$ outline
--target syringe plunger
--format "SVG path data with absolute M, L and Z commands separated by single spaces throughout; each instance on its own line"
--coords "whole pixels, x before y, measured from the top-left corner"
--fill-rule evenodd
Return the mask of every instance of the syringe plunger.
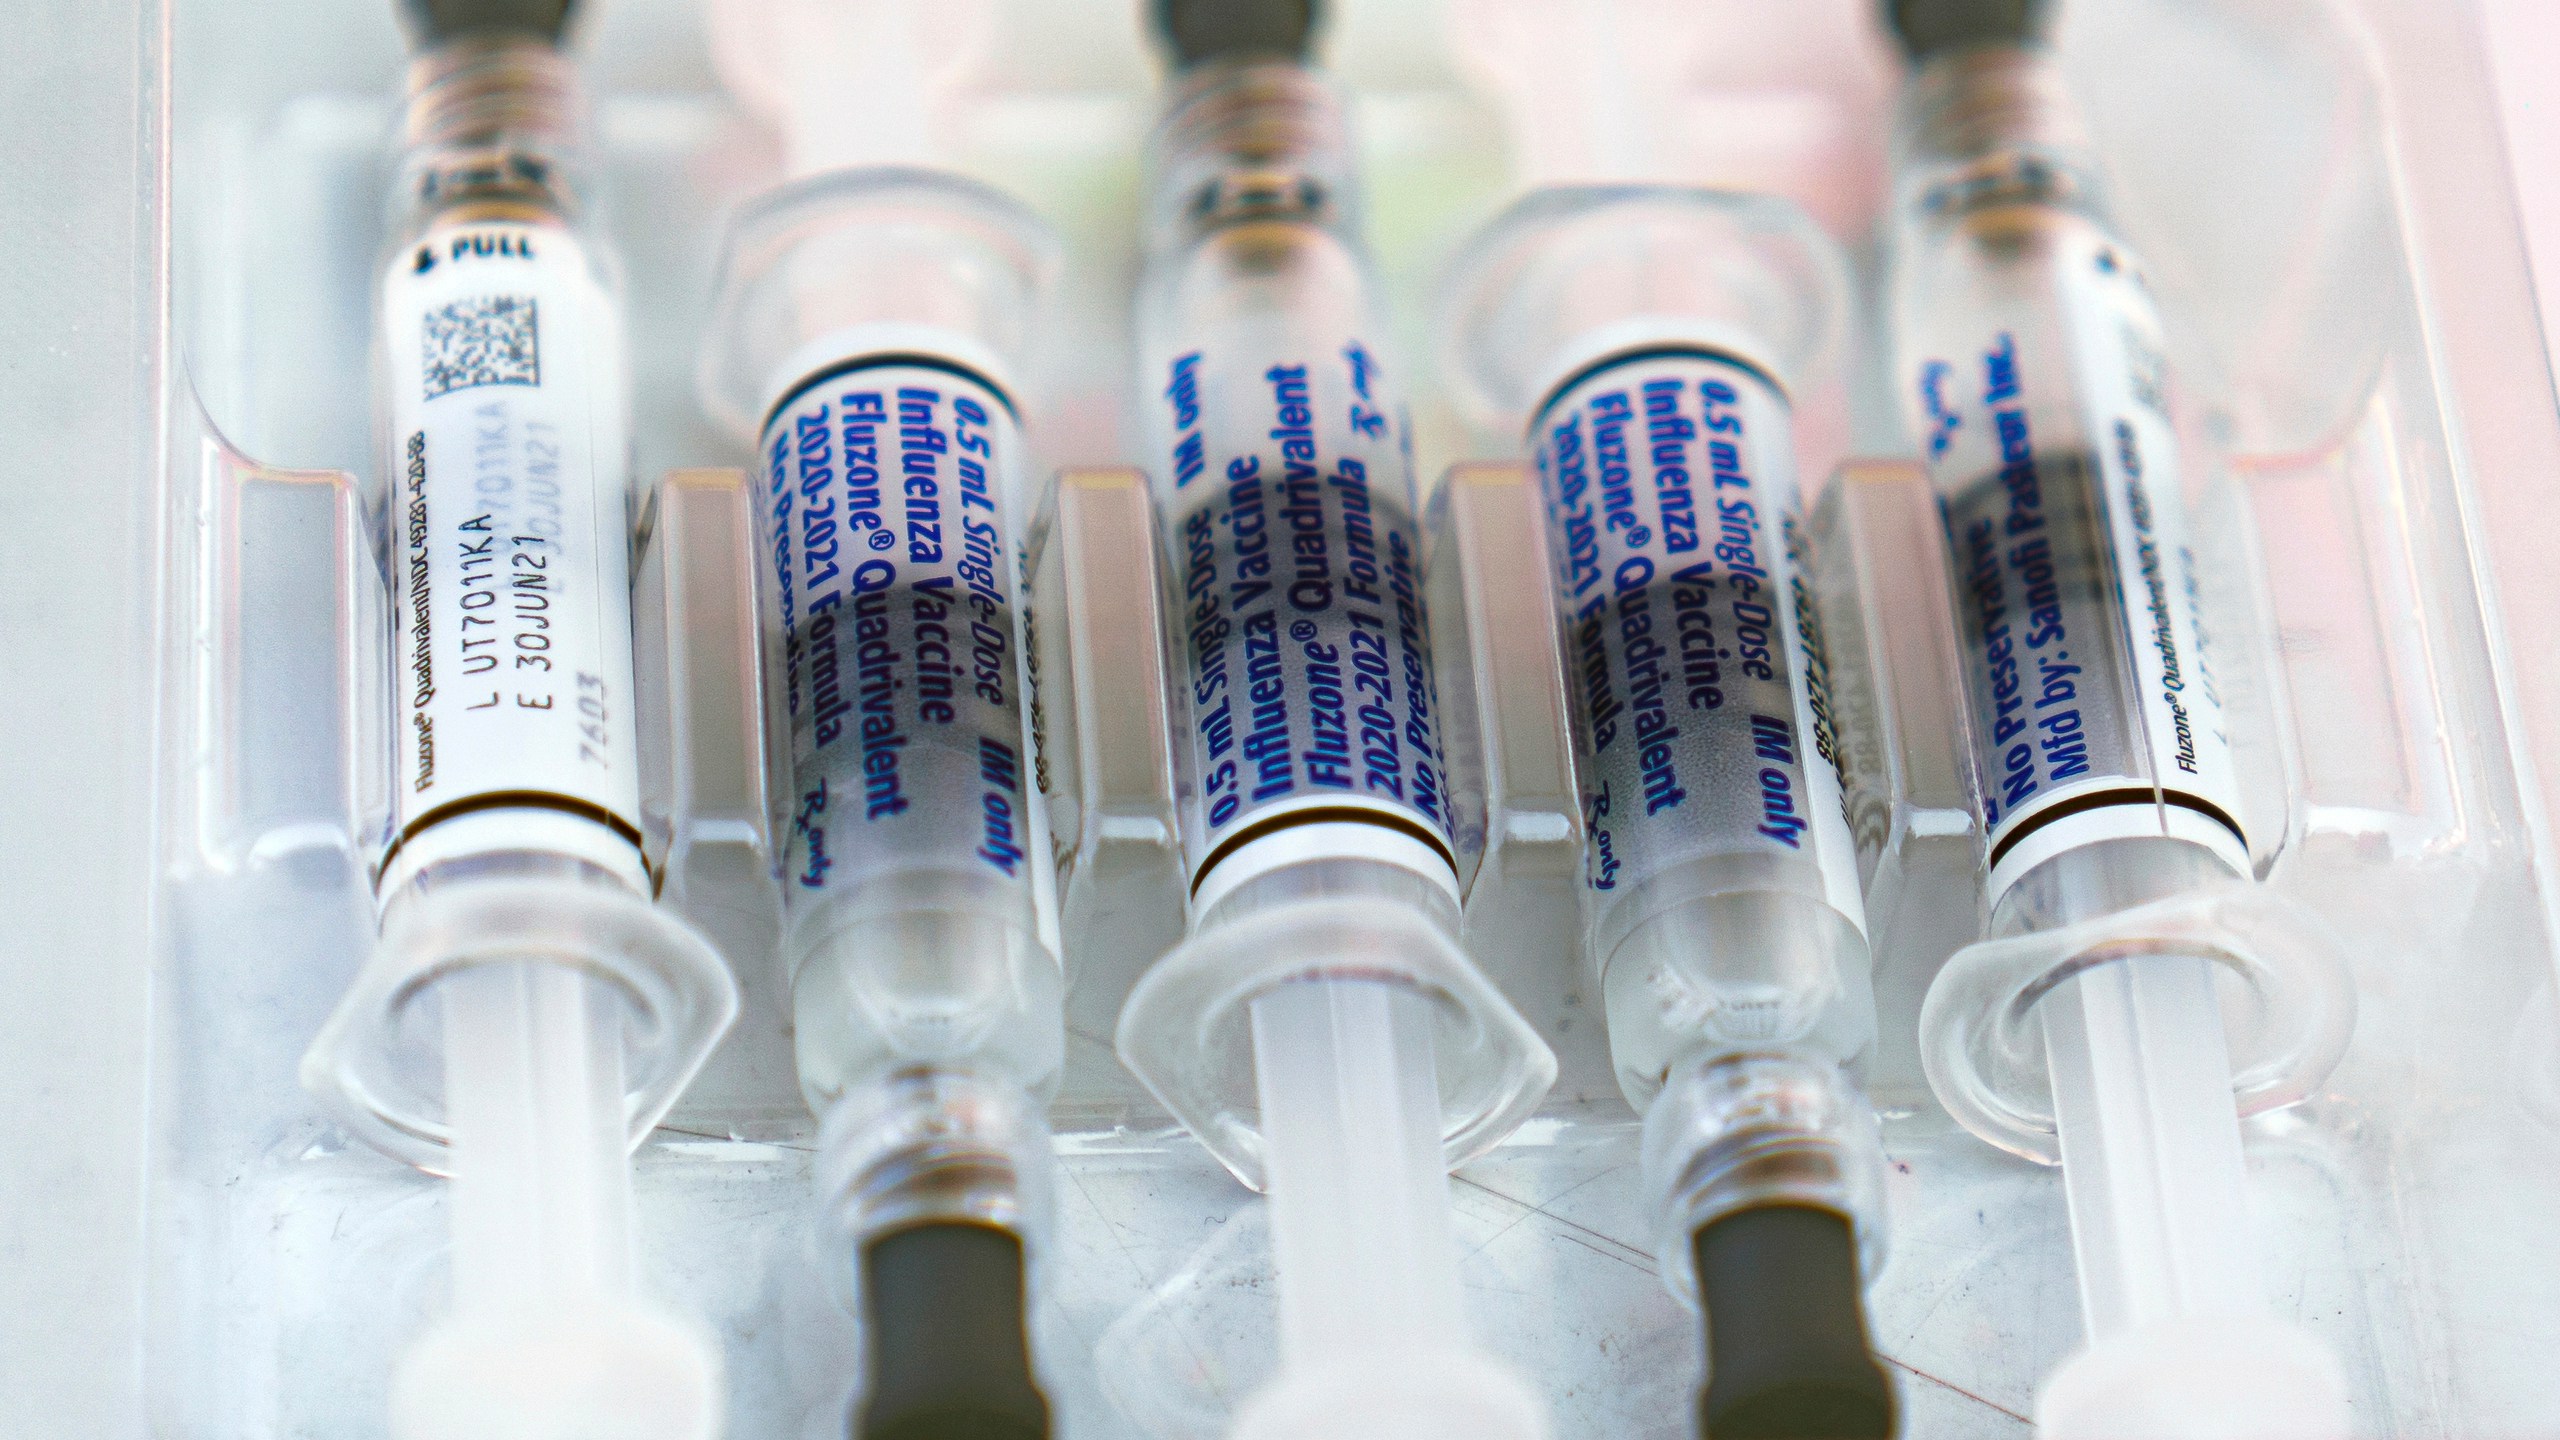
M 1427 998 L 1391 983 L 1341 979 L 1282 985 L 1251 1003 L 1251 1015 L 1275 1250 L 1281 1272 L 1282 1338 L 1292 1364 L 1461 1330 L 1439 1129 L 1441 1114 Z
M 1431 996 L 1389 980 L 1337 979 L 1280 984 L 1251 1002 L 1251 1027 L 1281 1306 L 1282 1380 L 1254 1396 L 1236 1423 L 1237 1440 L 1325 1440 L 1354 1431 L 1418 1440 L 1526 1440 L 1544 1433 L 1540 1405 L 1518 1380 L 1466 1344 L 1440 1131 L 1443 1108 L 1435 1067 Z
M 632 1204 L 625 1105 L 624 1000 L 614 988 L 568 966 L 537 961 L 471 965 L 437 983 L 444 1033 L 455 1309 L 403 1357 L 393 1387 L 391 1429 L 400 1440 L 706 1440 L 720 1429 L 717 1357 L 699 1331 L 641 1304 L 633 1285 Z

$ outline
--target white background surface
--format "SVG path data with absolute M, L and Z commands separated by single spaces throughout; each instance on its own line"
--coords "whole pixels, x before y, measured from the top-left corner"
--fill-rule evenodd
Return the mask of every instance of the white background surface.
M 140 1436 L 138 1256 L 142 1241 L 146 999 L 152 876 L 130 858 L 147 852 L 154 727 L 147 638 L 157 611 L 151 473 L 159 423 L 157 213 L 132 177 L 157 170 L 156 106 L 160 40 L 155 6 L 47 3 L 10 6 L 0 57 L 0 133 L 25 138 L 0 150 L 0 341 L 0 678 L 0 790 L 13 820 L 0 827 L 0 1058 L 0 1394 L 10 1396 L 0 1430 L 31 1440 Z

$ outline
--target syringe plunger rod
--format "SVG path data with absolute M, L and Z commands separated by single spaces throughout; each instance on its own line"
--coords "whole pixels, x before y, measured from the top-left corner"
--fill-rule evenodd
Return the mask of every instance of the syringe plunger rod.
M 2115 1440 L 2119 1437 L 2245 1437 L 2249 1440 L 2339 1440 L 2348 1432 L 2347 1398 L 2338 1365 L 2304 1329 L 2268 1313 L 2247 1214 L 2245 1172 L 2224 1029 L 2215 991 L 2217 962 L 2198 956 L 2160 952 L 2106 959 L 2066 979 L 2038 1000 L 2084 1312 L 2086 1347 L 2046 1384 L 2037 1401 L 2038 1431 L 2057 1440 Z
M 546 964 L 501 963 L 466 968 L 440 985 L 446 1048 L 446 1097 L 452 1137 L 451 1192 L 456 1309 L 495 1310 L 583 1295 L 612 1296 L 630 1288 L 630 1181 L 627 1157 L 620 1002 L 612 993 L 573 968 Z
M 1451 1240 L 1428 998 L 1386 982 L 1342 980 L 1285 984 L 1252 1002 L 1251 1015 L 1282 1313 L 1282 1340 L 1289 1364 L 1373 1352 L 1378 1345 L 1441 1342 L 1463 1328 Z
M 444 1034 L 455 1309 L 402 1357 L 393 1387 L 391 1429 L 398 1440 L 585 1440 L 705 1440 L 719 1431 L 716 1360 L 697 1331 L 644 1305 L 634 1290 L 623 997 L 612 988 L 570 965 L 533 960 L 482 962 L 437 981 Z
M 1440 999 L 1399 981 L 1363 978 L 1284 981 L 1256 996 L 1249 1007 L 1280 1304 L 1283 1374 L 1249 1400 L 1233 1431 L 1238 1440 L 1328 1440 L 1346 1433 L 1393 1435 L 1402 1440 L 1537 1440 L 1546 1433 L 1540 1403 L 1512 1374 L 1468 1345 L 1451 1233 L 1433 1026 Z
M 2241 1145 L 2231 1091 L 2231 1072 L 2211 961 L 2189 956 L 2142 954 L 2085 969 L 2039 1000 L 2088 1336 L 2094 1340 L 2148 1323 L 2187 1316 L 2261 1313 L 2255 1247 L 2248 1236 Z

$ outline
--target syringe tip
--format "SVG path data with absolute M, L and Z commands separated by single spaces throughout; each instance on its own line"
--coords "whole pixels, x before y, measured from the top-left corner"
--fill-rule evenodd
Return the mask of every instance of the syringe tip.
M 1913 62 L 1925 60 L 1940 52 L 1982 45 L 2031 43 L 2043 39 L 2054 0 L 1883 0 L 1887 23 Z
M 1863 1315 L 1857 1246 L 1850 1220 L 1835 1211 L 1806 1205 L 1770 1204 L 1729 1213 L 1699 1228 L 1692 1239 L 1700 1299 L 1708 1320 L 1709 1380 L 1701 1400 L 1701 1428 L 1706 1440 L 1887 1440 L 1894 1432 L 1895 1405 L 1889 1381 L 1870 1351 Z
M 400 8 L 415 40 L 421 48 L 469 37 L 521 35 L 558 44 L 578 4 L 578 0 L 400 0 Z
M 869 1356 L 867 1392 L 854 1418 L 852 1440 L 1047 1440 L 1051 1432 L 1048 1405 L 1032 1374 L 1027 1336 L 1023 1248 L 1019 1236 L 991 1225 L 937 1221 L 894 1231 L 870 1241 L 862 1252 L 861 1296 Z
M 1183 69 L 1217 60 L 1273 59 L 1300 61 L 1306 59 L 1319 11 L 1319 0 L 1153 0 L 1155 27 Z

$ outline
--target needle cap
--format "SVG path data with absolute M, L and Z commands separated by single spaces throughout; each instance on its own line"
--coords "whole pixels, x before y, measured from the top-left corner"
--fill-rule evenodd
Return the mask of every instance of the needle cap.
M 1311 38 L 1319 16 L 1319 0 L 1152 0 L 1155 27 L 1183 69 L 1218 60 L 1276 59 L 1303 62 L 1308 56 Z
M 423 48 L 468 36 L 524 35 L 558 44 L 577 5 L 577 0 L 401 0 L 401 9 L 418 44 Z
M 1894 1433 L 1895 1407 L 1889 1380 L 1871 1352 L 1864 1321 L 1856 1242 L 1850 1220 L 1836 1211 L 1807 1205 L 1769 1204 L 1732 1212 L 1701 1226 L 1692 1237 L 1700 1298 L 1708 1321 L 1709 1379 L 1700 1404 L 1704 1440 L 1885 1440 Z
M 1883 0 L 1887 22 L 1912 61 L 1919 62 L 1945 51 L 1981 45 L 2033 43 L 2044 38 L 2052 0 Z
M 853 1417 L 852 1440 L 1046 1440 L 1051 1433 L 1049 1407 L 1032 1374 L 1027 1336 L 1023 1247 L 1018 1235 L 994 1226 L 956 1221 L 919 1224 L 872 1239 L 863 1250 L 861 1288 L 868 1353 L 868 1388 Z

